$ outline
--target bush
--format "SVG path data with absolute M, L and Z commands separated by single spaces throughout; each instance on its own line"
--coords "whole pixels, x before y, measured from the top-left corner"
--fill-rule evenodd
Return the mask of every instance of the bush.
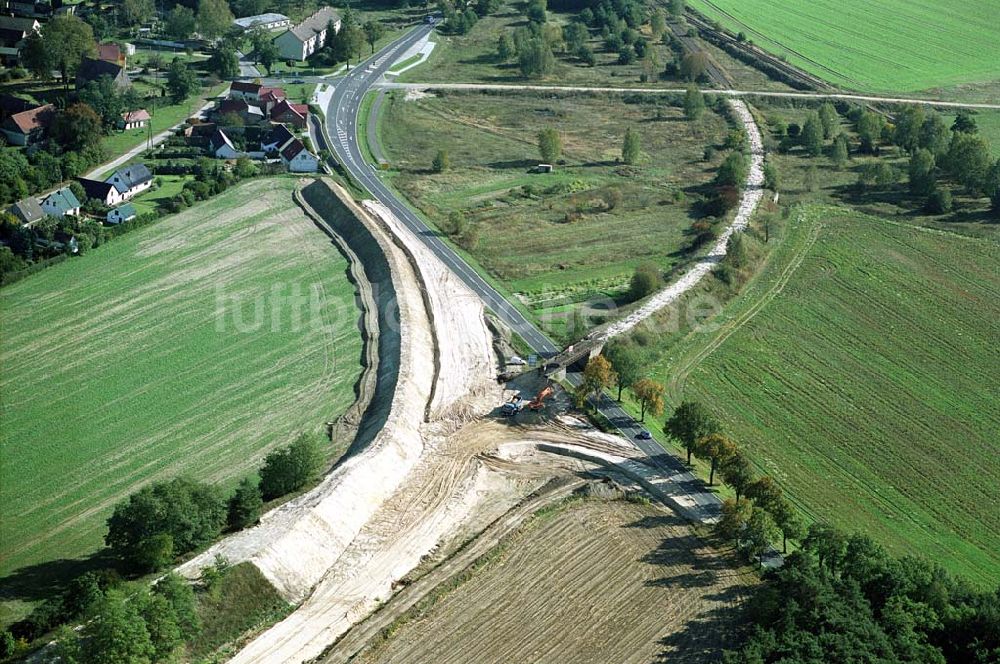
M 175 555 L 183 554 L 209 543 L 219 536 L 226 519 L 226 506 L 218 492 L 212 487 L 184 478 L 178 478 L 170 481 L 148 485 L 116 506 L 108 522 L 109 531 L 104 541 L 119 558 L 129 566 L 140 571 L 151 571 L 168 564 Z
M 314 434 L 302 434 L 290 445 L 270 453 L 266 458 L 260 473 L 260 492 L 265 500 L 271 500 L 300 489 L 317 476 L 323 462 L 323 455 L 318 436 Z
M 228 503 L 228 526 L 235 530 L 242 529 L 254 524 L 259 520 L 263 505 L 259 484 L 246 477 L 237 488 Z
M 953 201 L 951 192 L 947 189 L 937 189 L 929 195 L 926 201 L 925 207 L 927 211 L 932 214 L 944 214 L 950 212 L 953 207 Z
M 653 265 L 646 264 L 637 267 L 630 281 L 629 298 L 632 301 L 636 301 L 648 296 L 657 291 L 661 285 L 662 281 L 659 269 Z

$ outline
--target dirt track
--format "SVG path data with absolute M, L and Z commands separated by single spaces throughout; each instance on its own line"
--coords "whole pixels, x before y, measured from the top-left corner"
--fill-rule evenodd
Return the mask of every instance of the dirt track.
M 447 664 L 527 662 L 540 663 L 645 663 L 669 656 L 669 662 L 713 662 L 731 634 L 729 608 L 739 601 L 742 591 L 740 577 L 725 558 L 707 546 L 682 519 L 660 509 L 618 501 L 589 500 L 533 522 L 504 547 L 502 556 L 442 599 L 421 618 L 400 627 L 388 641 L 355 661 L 383 664 L 425 662 Z M 345 661 L 331 657 L 324 662 Z

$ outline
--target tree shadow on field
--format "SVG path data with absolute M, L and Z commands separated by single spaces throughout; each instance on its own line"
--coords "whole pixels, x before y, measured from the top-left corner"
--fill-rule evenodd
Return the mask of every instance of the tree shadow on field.
M 64 590 L 73 579 L 87 572 L 109 569 L 115 569 L 118 561 L 106 547 L 86 558 L 66 559 L 59 559 L 20 568 L 0 579 L 0 600 L 40 601 L 51 597 Z
M 540 160 L 522 159 L 514 159 L 516 160 L 497 161 L 486 164 L 486 167 L 496 170 L 513 169 L 527 169 L 536 166 Z
M 653 661 L 659 664 L 700 664 L 707 662 L 719 661 L 723 650 L 734 648 L 738 645 L 738 633 L 739 609 L 736 596 L 733 603 L 703 611 L 677 630 L 658 641 L 665 648 Z

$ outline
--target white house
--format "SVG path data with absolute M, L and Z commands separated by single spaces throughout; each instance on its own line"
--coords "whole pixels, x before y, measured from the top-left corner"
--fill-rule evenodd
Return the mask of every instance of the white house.
M 217 158 L 224 159 L 236 159 L 244 155 L 234 145 L 229 137 L 221 129 L 217 129 L 213 134 L 210 140 L 210 144 L 213 155 Z
M 324 46 L 326 42 L 328 26 L 332 23 L 335 31 L 339 32 L 341 24 L 341 19 L 339 15 L 333 8 L 324 7 L 297 25 L 277 37 L 273 40 L 278 49 L 282 59 L 302 61 Z
M 112 183 L 84 178 L 79 178 L 79 181 L 83 188 L 88 199 L 94 199 L 100 201 L 103 205 L 112 206 L 119 204 L 124 198 L 121 192 Z
M 122 196 L 122 200 L 127 200 L 151 187 L 153 180 L 153 175 L 144 164 L 138 163 L 119 169 L 104 181 L 112 184 Z
M 298 139 L 294 139 L 283 147 L 280 153 L 281 159 L 290 172 L 308 172 L 313 173 L 319 171 L 319 163 L 318 158 L 307 150 L 302 142 Z
M 135 207 L 131 203 L 127 203 L 109 211 L 106 218 L 108 223 L 113 224 L 117 224 L 125 222 L 135 218 L 137 214 Z
M 258 27 L 270 31 L 287 28 L 291 25 L 290 19 L 286 16 L 276 13 L 266 13 L 258 15 L 240 18 L 234 20 L 234 26 L 243 31 L 251 30 Z

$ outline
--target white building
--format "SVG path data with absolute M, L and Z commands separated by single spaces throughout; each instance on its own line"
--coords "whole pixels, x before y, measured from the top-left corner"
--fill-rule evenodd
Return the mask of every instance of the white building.
M 258 27 L 270 31 L 287 28 L 291 25 L 290 19 L 286 16 L 276 13 L 267 13 L 258 15 L 235 19 L 233 23 L 239 29 L 245 31 Z
M 282 59 L 302 61 L 324 46 L 327 38 L 328 26 L 332 23 L 335 31 L 339 32 L 341 24 L 341 19 L 339 15 L 333 8 L 324 7 L 299 24 L 278 36 L 274 40 Z
M 313 173 L 319 171 L 319 163 L 318 158 L 307 150 L 302 142 L 298 139 L 294 139 L 283 147 L 280 153 L 281 159 L 290 172 L 306 172 Z

